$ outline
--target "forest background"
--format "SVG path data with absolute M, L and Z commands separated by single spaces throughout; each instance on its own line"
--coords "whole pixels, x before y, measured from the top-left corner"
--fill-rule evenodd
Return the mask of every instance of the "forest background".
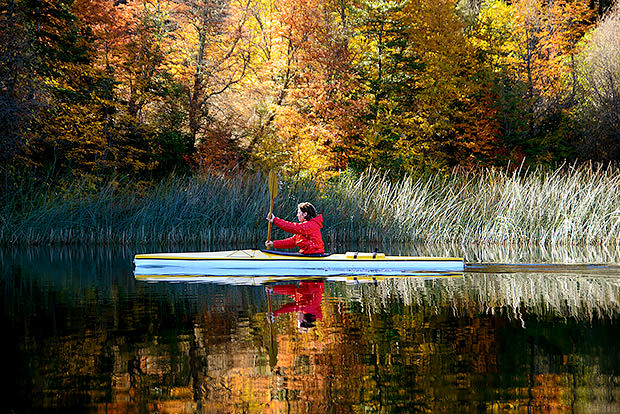
M 138 0 L 0 0 L 0 166 L 4 191 L 25 180 L 61 186 L 79 179 L 95 186 L 117 176 L 149 182 L 167 176 L 204 170 L 277 169 L 282 176 L 329 176 L 346 169 L 362 172 L 369 166 L 399 174 L 446 170 L 458 166 L 553 165 L 562 160 L 614 161 L 620 158 L 620 9 L 608 0 L 513 0 Z
M 268 195 L 264 171 L 275 170 L 282 179 L 275 209 L 286 217 L 298 201 L 311 200 L 329 216 L 324 234 L 329 241 L 443 241 L 464 243 L 595 244 L 620 246 L 620 174 L 614 161 L 620 159 L 620 6 L 609 0 L 515 0 L 75 0 L 0 0 L 0 244 L 111 243 L 262 241 Z

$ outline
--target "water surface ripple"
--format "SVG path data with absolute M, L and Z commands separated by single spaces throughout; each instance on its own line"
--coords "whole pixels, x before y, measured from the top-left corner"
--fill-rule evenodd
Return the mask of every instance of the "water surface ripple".
M 468 263 L 465 273 L 451 277 L 385 278 L 365 283 L 325 282 L 321 280 L 290 280 L 266 285 L 244 286 L 210 283 L 151 283 L 136 281 L 132 273 L 132 249 L 43 249 L 0 251 L 2 277 L 0 281 L 0 322 L 7 332 L 2 346 L 7 376 L 0 412 L 51 412 L 186 413 L 463 412 L 620 412 L 620 356 L 617 333 L 620 329 L 620 274 L 616 265 Z

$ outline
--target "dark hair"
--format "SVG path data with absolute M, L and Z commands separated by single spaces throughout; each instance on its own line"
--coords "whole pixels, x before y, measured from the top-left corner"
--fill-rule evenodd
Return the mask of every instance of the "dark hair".
M 311 328 L 315 326 L 316 316 L 310 313 L 304 313 L 303 316 L 303 320 L 300 324 L 300 327 L 307 328 Z
M 306 220 L 309 220 L 317 216 L 317 213 L 315 208 L 311 203 L 307 202 L 303 202 L 298 204 L 298 208 L 304 213 L 306 213 Z

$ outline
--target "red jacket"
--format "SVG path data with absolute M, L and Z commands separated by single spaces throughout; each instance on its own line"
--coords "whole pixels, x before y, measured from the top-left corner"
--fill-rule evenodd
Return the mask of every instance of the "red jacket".
M 300 247 L 299 252 L 305 254 L 317 254 L 324 253 L 324 246 L 321 233 L 321 229 L 323 226 L 323 216 L 319 215 L 310 220 L 299 223 L 294 223 L 275 217 L 273 223 L 284 231 L 295 234 L 292 237 L 281 240 L 276 240 L 272 243 L 274 248 L 289 248 Z
M 292 312 L 298 312 L 309 313 L 315 316 L 317 320 L 322 320 L 322 316 L 321 303 L 324 290 L 324 282 L 300 282 L 299 286 L 295 285 L 274 285 L 272 289 L 275 294 L 290 295 L 296 302 L 285 304 L 279 309 L 273 312 L 274 316 Z

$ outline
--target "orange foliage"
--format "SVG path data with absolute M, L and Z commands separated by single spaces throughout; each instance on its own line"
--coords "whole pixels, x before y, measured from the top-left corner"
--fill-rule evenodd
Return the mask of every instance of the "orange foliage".
M 46 90 L 37 96 L 44 109 L 36 113 L 29 156 L 32 165 L 104 173 L 124 171 L 149 173 L 157 167 L 154 160 L 184 159 L 202 168 L 229 168 L 248 159 L 258 166 L 281 169 L 281 174 L 325 175 L 355 163 L 357 168 L 369 165 L 408 172 L 496 163 L 503 144 L 511 154 L 526 154 L 526 141 L 544 133 L 542 125 L 565 108 L 571 83 L 576 81 L 570 59 L 594 19 L 586 3 L 576 0 L 483 1 L 476 25 L 469 27 L 457 10 L 463 3 L 456 0 L 419 1 L 329 0 L 75 0 L 62 5 L 46 0 L 28 12 L 39 17 L 42 30 L 37 39 L 42 57 L 37 77 Z M 183 137 L 183 147 L 161 145 L 165 136 Z M 548 134 L 565 133 L 567 122 Z M 35 155 L 37 143 L 45 148 Z M 53 62 L 46 55 L 61 57 Z M 75 50 L 83 54 L 74 59 Z
M 275 29 L 272 33 L 277 40 L 273 44 L 271 58 L 275 63 L 272 67 L 272 79 L 280 79 L 275 83 L 281 89 L 273 98 L 273 103 L 268 107 L 272 114 L 267 122 L 271 128 L 269 135 L 261 138 L 263 146 L 278 147 L 290 154 L 284 159 L 274 158 L 268 149 L 259 149 L 256 154 L 259 159 L 268 160 L 289 174 L 296 174 L 305 171 L 316 175 L 336 167 L 337 159 L 334 149 L 340 146 L 353 134 L 359 123 L 360 102 L 349 97 L 350 91 L 355 88 L 355 78 L 346 41 L 336 15 L 323 0 L 283 0 L 278 2 Z
M 215 130 L 211 130 L 205 135 L 205 139 L 196 145 L 196 153 L 191 156 L 186 157 L 185 161 L 192 166 L 201 170 L 228 170 L 233 168 L 240 164 L 241 160 L 239 148 L 235 140 L 231 137 L 229 128 L 222 127 Z
M 542 0 L 521 0 L 514 3 L 516 11 L 515 16 L 515 23 L 518 49 L 516 54 L 519 58 L 519 66 L 514 73 L 544 97 L 554 98 L 562 89 L 562 81 L 569 68 L 566 64 L 566 56 L 574 52 L 577 43 L 592 23 L 593 13 L 584 2 L 579 1 L 565 0 L 546 2 Z

